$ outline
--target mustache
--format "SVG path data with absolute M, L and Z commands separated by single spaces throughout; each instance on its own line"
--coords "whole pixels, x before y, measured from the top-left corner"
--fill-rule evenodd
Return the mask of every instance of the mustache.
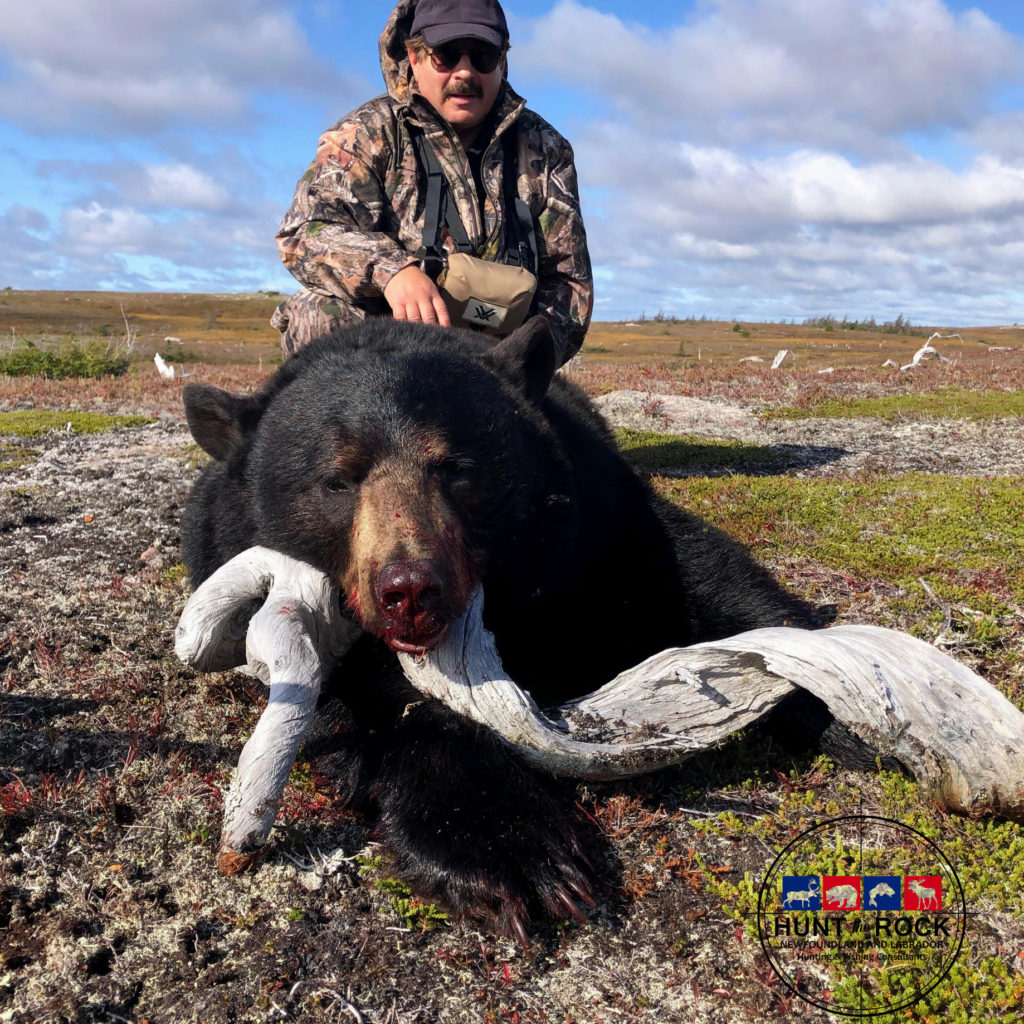
M 451 80 L 443 87 L 442 98 L 448 98 L 453 96 L 476 97 L 482 97 L 482 90 L 479 84 L 473 81 L 459 80 Z

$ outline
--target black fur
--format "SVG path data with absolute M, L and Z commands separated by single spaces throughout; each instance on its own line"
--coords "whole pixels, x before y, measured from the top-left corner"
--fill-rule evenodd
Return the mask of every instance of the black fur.
M 770 625 L 817 626 L 812 609 L 786 592 L 736 544 L 711 525 L 657 497 L 622 458 L 602 421 L 580 390 L 553 374 L 553 348 L 543 320 L 536 319 L 491 350 L 474 335 L 377 319 L 319 340 L 290 359 L 255 397 L 239 398 L 201 385 L 185 388 L 189 423 L 197 440 L 217 458 L 196 485 L 183 524 L 185 561 L 196 586 L 232 555 L 257 542 L 306 560 L 340 580 L 349 568 L 353 512 L 365 480 L 404 458 L 424 432 L 446 439 L 447 457 L 422 466 L 423 487 L 439 485 L 461 528 L 459 549 L 449 559 L 484 584 L 486 624 L 494 633 L 506 670 L 544 706 L 586 693 L 657 651 Z M 490 734 L 409 690 L 388 648 L 367 634 L 337 673 L 337 689 L 346 709 L 335 756 L 353 805 L 379 820 L 377 830 L 415 890 L 460 914 L 521 935 L 524 921 L 538 908 L 564 918 L 578 898 L 589 902 L 594 884 L 583 841 L 587 830 L 558 785 L 529 769 Z

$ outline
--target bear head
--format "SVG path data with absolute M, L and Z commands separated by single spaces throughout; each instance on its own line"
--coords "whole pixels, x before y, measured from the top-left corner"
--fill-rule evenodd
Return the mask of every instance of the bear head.
M 189 384 L 184 391 L 186 414 L 194 438 L 223 468 L 224 487 L 237 480 L 238 501 L 246 503 L 256 528 L 251 542 L 275 548 L 320 568 L 339 585 L 348 606 L 366 630 L 381 636 L 394 651 L 421 653 L 439 644 L 484 578 L 498 586 L 534 586 L 572 544 L 574 489 L 569 464 L 542 409 L 555 368 L 554 348 L 547 323 L 539 316 L 490 348 L 474 334 L 378 319 L 322 337 L 287 361 L 256 396 L 237 396 L 205 384 Z

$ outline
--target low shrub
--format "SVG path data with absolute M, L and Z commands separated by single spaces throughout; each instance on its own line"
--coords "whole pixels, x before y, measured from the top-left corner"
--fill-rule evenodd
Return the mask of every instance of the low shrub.
M 40 376 L 51 379 L 58 379 L 79 377 L 88 378 L 98 378 L 106 376 L 119 376 L 125 373 L 129 364 L 128 356 L 111 354 L 106 345 L 98 342 L 91 342 L 82 347 L 75 344 L 57 351 L 43 350 L 30 341 L 22 348 L 0 357 L 0 374 L 11 376 Z

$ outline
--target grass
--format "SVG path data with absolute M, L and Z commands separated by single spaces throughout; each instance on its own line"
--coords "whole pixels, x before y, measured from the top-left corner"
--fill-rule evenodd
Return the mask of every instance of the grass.
M 0 343 L 8 347 L 13 339 L 35 341 L 42 347 L 97 344 L 98 339 L 119 339 L 129 332 L 132 339 L 131 362 L 151 362 L 155 352 L 178 364 L 193 361 L 187 353 L 193 353 L 206 364 L 261 362 L 268 367 L 280 362 L 279 335 L 268 323 L 272 312 L 283 296 L 275 292 L 202 294 L 30 291 L 11 290 L 0 291 Z
M 953 419 L 990 420 L 1024 415 L 1024 391 L 974 391 L 959 387 L 952 386 L 929 392 L 864 398 L 846 397 L 831 398 L 809 406 L 784 406 L 768 410 L 764 414 L 767 418 L 798 419 L 815 417 L 830 418 L 852 418 L 875 417 L 891 422 L 898 420 Z
M 148 531 L 126 517 L 116 542 L 96 529 L 71 531 L 93 500 L 70 489 L 7 488 L 2 530 L 21 555 L 0 570 L 11 593 L 0 629 L 0 741 L 15 753 L 0 773 L 3 981 L 24 1019 L 187 1020 L 348 1019 L 340 994 L 368 1020 L 442 1019 L 541 1024 L 545 1021 L 791 1020 L 802 1015 L 799 1003 L 772 976 L 746 926 L 760 873 L 795 831 L 858 807 L 900 819 L 936 840 L 958 870 L 973 914 L 965 950 L 946 983 L 901 1018 L 913 1022 L 1019 1021 L 1024 991 L 1020 938 L 1024 909 L 1024 830 L 1019 823 L 951 817 L 925 803 L 914 783 L 898 775 L 841 772 L 814 754 L 789 755 L 750 730 L 676 768 L 620 784 L 580 784 L 579 803 L 611 838 L 622 871 L 587 929 L 544 926 L 532 961 L 506 942 L 451 923 L 392 879 L 367 830 L 334 805 L 314 765 L 296 765 L 267 861 L 251 876 L 223 879 L 213 869 L 227 779 L 266 693 L 243 675 L 186 672 L 169 655 L 168 636 L 187 594 L 183 566 L 139 563 L 151 521 L 166 522 L 163 551 L 173 551 L 177 498 L 156 500 L 141 476 L 114 481 L 121 492 L 138 489 Z M 644 472 L 694 467 L 700 478 L 655 481 L 660 490 L 741 537 L 806 596 L 836 598 L 842 616 L 936 636 L 944 630 L 944 612 L 918 579 L 954 611 L 957 649 L 1020 705 L 1024 533 L 1018 511 L 1021 480 L 938 477 L 774 478 L 770 448 L 624 430 L 618 442 Z M 998 401 L 1024 385 L 1023 331 L 988 338 L 1014 351 L 988 351 L 965 330 L 974 357 L 905 375 L 879 369 L 888 354 L 906 363 L 919 342 L 905 336 L 881 341 L 866 328 L 830 333 L 797 325 L 742 325 L 662 320 L 638 325 L 596 325 L 581 369 L 593 392 L 600 384 L 794 407 L 887 394 L 893 409 L 913 390 L 946 396 L 943 416 L 968 407 L 970 386 Z M 270 297 L 121 297 L 155 346 L 174 359 L 162 334 L 176 335 L 203 359 L 202 379 L 238 391 L 253 390 L 268 370 L 255 367 Z M 89 382 L 0 377 L 0 400 L 10 408 L 47 405 L 62 412 L 29 414 L 40 432 L 78 421 L 103 430 L 126 420 L 73 413 L 69 408 L 180 417 L 180 382 L 163 382 L 141 364 L 122 377 Z M 60 316 L 70 332 L 84 309 L 113 335 L 122 331 L 116 299 L 37 295 L 35 330 Z M 285 854 L 342 849 L 361 869 L 343 867 L 315 892 Z M 0 417 L 0 464 L 33 458 L 21 412 Z M 735 360 L 755 352 L 769 360 L 781 346 L 796 353 L 777 373 Z M 204 456 L 193 445 L 167 475 L 183 482 Z M 0 292 L 0 338 L 18 297 Z M 229 335 L 234 349 L 214 368 L 208 352 Z M 814 369 L 827 362 L 838 370 L 819 378 Z
M 977 916 L 969 921 L 965 945 L 944 982 L 900 1016 L 907 1021 L 973 1024 L 978 1008 L 985 1007 L 985 1019 L 1008 1024 L 1020 1021 L 1019 1008 L 1024 1000 L 1024 974 L 1009 970 L 1003 959 L 982 953 L 976 948 L 987 927 L 984 921 L 990 915 L 1020 915 L 1024 910 L 1024 828 L 1018 822 L 956 819 L 956 828 L 951 833 L 948 816 L 921 801 L 914 782 L 897 773 L 881 772 L 876 780 L 865 779 L 866 788 L 877 791 L 878 813 L 910 826 L 936 843 L 954 866 L 963 886 L 967 910 Z M 700 835 L 723 838 L 735 844 L 765 844 L 778 854 L 797 833 L 856 804 L 858 794 L 839 782 L 838 792 L 846 797 L 844 807 L 821 800 L 819 793 L 836 789 L 836 770 L 824 759 L 817 760 L 809 779 L 791 771 L 787 790 L 773 815 L 741 818 L 729 811 L 692 823 Z M 759 876 L 733 872 L 728 875 L 708 873 L 703 883 L 721 899 L 721 911 L 743 928 L 747 942 L 756 947 L 758 936 L 756 918 Z M 848 1005 L 856 1001 L 858 978 L 850 976 L 834 986 L 834 996 Z M 905 851 L 893 850 L 886 860 L 886 870 L 907 874 L 918 870 L 916 863 L 905 863 Z M 886 992 L 886 976 L 881 974 L 881 992 Z
M 122 336 L 127 328 L 135 332 L 134 362 L 150 361 L 155 351 L 181 364 L 189 359 L 175 357 L 180 344 L 207 364 L 232 365 L 260 362 L 269 369 L 280 361 L 279 336 L 269 325 L 269 318 L 284 296 L 275 292 L 204 294 L 29 291 L 0 289 L 0 342 L 7 336 L 29 339 L 48 337 L 81 342 Z M 880 368 L 887 358 L 906 364 L 921 342 L 903 332 L 908 322 L 840 321 L 828 316 L 817 322 L 738 323 L 733 320 L 658 315 L 620 323 L 592 322 L 583 349 L 585 364 L 630 367 L 686 356 L 690 367 L 735 365 L 738 360 L 754 355 L 770 363 L 780 348 L 788 348 L 787 373 L 795 366 L 812 371 L 828 366 Z M 943 354 L 960 359 L 961 364 L 979 360 L 1004 362 L 992 349 L 1010 345 L 1015 351 L 1024 345 L 1024 327 L 1011 330 L 935 325 L 944 334 L 955 329 L 961 338 L 936 342 Z M 935 327 L 914 328 L 930 334 Z M 820 324 L 833 323 L 831 332 Z
M 744 469 L 749 472 L 755 469 L 770 471 L 780 468 L 784 461 L 775 448 L 737 441 L 724 441 L 693 435 L 669 435 L 650 431 L 622 428 L 615 432 L 617 442 L 631 463 L 640 469 L 651 472 L 684 466 L 688 472 L 695 473 Z
M 778 566 L 813 566 L 820 589 L 807 592 L 809 599 L 837 605 L 840 618 L 856 607 L 877 624 L 903 630 L 933 642 L 941 636 L 958 656 L 968 658 L 1012 701 L 1024 708 L 1024 663 L 1019 642 L 1024 616 L 1024 523 L 1017 511 L 1024 479 L 1006 477 L 979 478 L 909 473 L 901 477 L 872 479 L 811 479 L 745 476 L 655 480 L 661 493 L 717 524 L 751 548 L 756 556 Z
M 799 479 L 790 477 L 660 480 L 659 489 L 748 544 L 760 558 L 807 558 L 862 579 L 880 578 L 907 585 L 922 575 L 963 580 L 1000 570 L 1009 598 L 1024 602 L 1024 521 L 1017 513 L 1023 480 L 1015 478 L 986 479 L 910 473 L 896 478 L 869 480 Z
M 151 418 L 137 415 L 116 415 L 68 411 L 58 411 L 38 409 L 0 412 L 0 434 L 26 438 L 39 437 L 53 430 L 68 430 L 80 434 L 93 434 L 117 428 L 146 425 L 154 422 Z

